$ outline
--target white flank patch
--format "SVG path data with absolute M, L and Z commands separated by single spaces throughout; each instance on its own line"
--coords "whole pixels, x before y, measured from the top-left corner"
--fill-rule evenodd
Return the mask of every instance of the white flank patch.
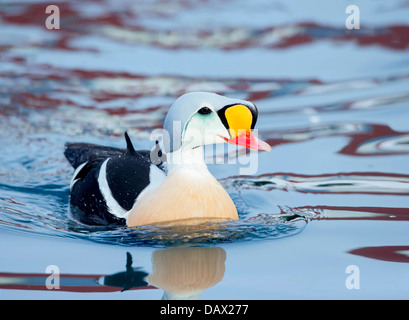
M 81 179 L 75 179 L 74 181 L 74 179 L 77 175 L 87 163 L 89 161 L 87 161 L 83 163 L 76 168 L 72 177 L 70 184 L 70 189 L 71 191 L 75 183 L 79 180 Z
M 154 164 L 151 164 L 150 169 L 149 178 L 150 182 L 148 186 L 143 190 L 143 192 L 145 191 L 154 190 L 160 186 L 165 179 L 166 178 L 166 174 Z
M 106 178 L 106 168 L 109 158 L 105 160 L 101 166 L 99 174 L 98 181 L 100 191 L 104 198 L 106 202 L 109 212 L 114 215 L 120 218 L 127 218 L 128 212 L 118 204 L 118 203 L 113 197 Z
M 166 177 L 166 176 L 165 172 L 160 169 L 155 165 L 151 164 L 150 168 L 149 177 L 150 182 L 137 197 L 133 206 L 133 208 L 143 194 L 149 191 L 152 191 L 156 189 L 165 181 Z M 128 215 L 129 213 L 132 209 L 126 214 Z
M 138 196 L 134 203 L 136 203 L 139 197 L 144 193 L 148 191 L 152 191 L 156 189 L 162 184 L 166 177 L 166 174 L 154 164 L 151 164 L 150 168 L 149 177 L 149 183 Z

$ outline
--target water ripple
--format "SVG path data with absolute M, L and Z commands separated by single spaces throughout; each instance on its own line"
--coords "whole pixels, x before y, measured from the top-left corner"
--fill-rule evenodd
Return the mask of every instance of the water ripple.
M 107 229 L 106 227 L 86 226 L 69 219 L 66 211 L 67 203 L 56 200 L 55 196 L 43 196 L 39 201 L 35 192 L 27 193 L 25 188 L 19 192 L 15 190 L 11 194 L 5 190 L 5 196 L 0 197 L 0 228 L 13 230 L 46 236 L 54 236 L 66 238 L 73 238 L 109 244 L 132 246 L 168 246 L 190 244 L 211 244 L 280 239 L 284 237 L 295 235 L 303 231 L 311 217 L 317 215 L 312 211 L 287 209 L 287 211 L 279 214 L 261 214 L 255 217 L 245 218 L 238 221 L 203 220 L 197 219 L 192 223 L 190 219 L 177 223 L 161 223 L 156 225 L 127 228 Z M 52 201 L 46 202 L 44 197 L 48 198 Z M 20 202 L 16 202 L 13 198 L 18 198 Z
M 244 176 L 227 178 L 223 180 L 223 185 L 227 188 L 234 188 L 239 190 L 250 189 L 254 189 L 267 191 L 279 189 L 279 190 L 294 191 L 305 193 L 324 193 L 329 194 L 333 193 L 356 194 L 371 194 L 402 195 L 407 196 L 409 193 L 409 175 L 388 173 L 372 172 L 346 172 L 342 173 L 313 175 L 306 175 L 290 173 L 278 173 L 261 175 L 257 177 L 251 176 L 246 177 Z
M 306 216 L 292 213 L 284 215 L 262 215 L 249 219 L 240 221 L 212 222 L 207 221 L 193 225 L 186 226 L 164 223 L 153 226 L 144 226 L 136 228 L 119 229 L 108 231 L 103 231 L 90 233 L 87 237 L 89 240 L 111 244 L 149 246 L 168 246 L 216 244 L 266 240 L 280 239 L 298 234 L 304 230 L 307 225 L 307 220 Z

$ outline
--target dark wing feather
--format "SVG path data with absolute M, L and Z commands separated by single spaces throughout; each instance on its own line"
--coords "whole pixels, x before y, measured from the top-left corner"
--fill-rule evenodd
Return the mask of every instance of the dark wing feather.
M 125 154 L 125 150 L 123 149 L 92 144 L 84 143 L 66 143 L 65 146 L 64 154 L 67 159 L 74 168 L 75 169 L 80 165 L 85 162 L 95 158 L 104 159 L 114 156 L 123 155 Z
M 105 160 L 109 158 L 106 169 L 106 181 L 113 197 L 124 210 L 130 210 L 139 194 L 143 191 L 150 182 L 150 170 L 152 165 L 151 156 L 151 151 L 143 150 L 135 151 L 129 136 L 125 132 L 125 137 L 127 145 L 126 149 L 117 148 L 85 143 L 66 143 L 65 148 L 64 155 L 73 167 L 76 169 L 82 164 L 87 163 L 74 175 L 70 199 L 71 215 L 75 219 L 83 223 L 91 225 L 125 225 L 125 219 L 117 217 L 110 212 L 105 199 L 101 192 L 99 182 L 99 174 L 101 167 Z M 163 170 L 163 165 L 161 161 L 157 161 L 153 163 Z

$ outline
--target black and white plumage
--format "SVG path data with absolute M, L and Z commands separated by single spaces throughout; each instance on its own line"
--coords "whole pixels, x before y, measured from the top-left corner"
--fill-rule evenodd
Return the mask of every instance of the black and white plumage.
M 125 133 L 127 148 L 123 149 L 84 143 L 66 143 L 64 154 L 75 170 L 70 186 L 71 193 L 70 198 L 70 209 L 72 217 L 76 220 L 88 225 L 107 225 L 111 226 L 126 225 L 127 212 L 131 209 L 138 195 L 150 184 L 153 178 L 156 183 L 165 178 L 164 165 L 160 160 L 161 152 L 157 147 L 150 151 L 145 150 L 135 151 L 128 134 Z M 159 159 L 156 164 L 152 163 L 151 159 Z M 151 154 L 158 151 L 159 156 Z
M 125 132 L 126 149 L 107 147 L 83 143 L 66 143 L 65 155 L 75 170 L 71 183 L 70 209 L 72 217 L 84 224 L 114 226 L 122 225 L 137 226 L 171 221 L 203 218 L 238 219 L 237 210 L 229 195 L 209 171 L 204 161 L 204 146 L 219 143 L 230 143 L 254 149 L 269 151 L 271 146 L 259 139 L 251 132 L 258 118 L 257 108 L 249 101 L 224 97 L 213 93 L 203 92 L 195 92 L 182 95 L 171 106 L 165 119 L 161 144 L 157 142 L 152 151 L 135 151 L 128 135 Z

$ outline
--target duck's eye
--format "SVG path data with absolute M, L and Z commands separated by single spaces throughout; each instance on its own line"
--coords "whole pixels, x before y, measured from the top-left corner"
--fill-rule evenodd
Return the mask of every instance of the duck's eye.
M 212 111 L 210 108 L 206 107 L 202 107 L 199 111 L 198 109 L 198 113 L 202 115 L 206 115 L 211 113 Z

